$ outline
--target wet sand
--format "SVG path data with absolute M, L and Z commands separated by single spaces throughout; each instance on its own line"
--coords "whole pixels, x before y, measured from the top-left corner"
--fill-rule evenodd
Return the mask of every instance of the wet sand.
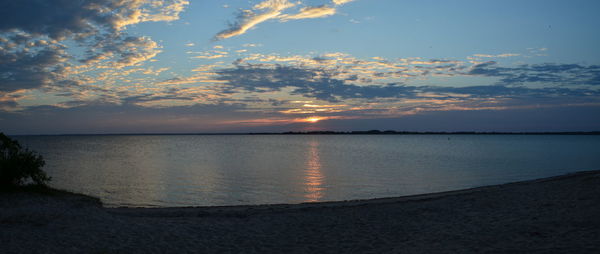
M 98 200 L 87 196 L 70 194 L 46 195 L 31 193 L 0 193 L 0 244 L 2 253 L 249 253 L 600 253 L 600 171 L 589 171 L 550 178 L 441 193 L 382 199 L 288 205 L 176 208 L 104 208 Z

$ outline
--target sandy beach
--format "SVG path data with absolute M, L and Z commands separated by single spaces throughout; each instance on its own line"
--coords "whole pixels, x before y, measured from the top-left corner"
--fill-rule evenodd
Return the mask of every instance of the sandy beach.
M 289 205 L 275 205 L 179 208 L 106 208 L 95 198 L 73 194 L 45 195 L 30 193 L 0 193 L 0 236 L 2 253 L 600 253 L 600 171 L 589 171 L 550 178 L 449 192 L 413 196 L 367 200 Z

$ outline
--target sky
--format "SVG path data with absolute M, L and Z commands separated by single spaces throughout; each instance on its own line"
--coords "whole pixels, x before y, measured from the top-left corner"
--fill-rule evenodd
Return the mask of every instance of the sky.
M 600 15 L 600 1 L 507 0 L 503 1 L 471 0 L 441 1 L 421 0 L 173 0 L 0 0 L 0 132 L 11 134 L 193 133 L 310 131 L 318 130 L 481 131 L 600 131 Z

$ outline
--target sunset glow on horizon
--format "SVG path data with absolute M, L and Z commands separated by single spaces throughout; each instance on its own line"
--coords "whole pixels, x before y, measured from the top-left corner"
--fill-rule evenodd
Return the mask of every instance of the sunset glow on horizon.
M 315 123 L 323 119 L 319 117 L 309 117 L 311 118 L 307 118 L 306 120 L 311 123 Z

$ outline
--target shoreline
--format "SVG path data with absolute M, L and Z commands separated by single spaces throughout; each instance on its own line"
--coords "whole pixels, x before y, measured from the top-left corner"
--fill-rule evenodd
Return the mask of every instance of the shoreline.
M 444 192 L 387 198 L 313 203 L 196 207 L 149 208 L 106 208 L 95 198 L 77 194 L 44 195 L 32 193 L 0 193 L 0 238 L 7 253 L 29 253 L 33 252 L 56 253 L 145 253 L 149 252 L 238 253 L 341 253 L 448 253 L 524 252 L 531 253 L 600 253 L 600 198 L 600 170 L 579 172 L 546 178 Z
M 157 212 L 169 210 L 216 210 L 219 212 L 247 210 L 259 211 L 264 210 L 272 211 L 279 209 L 283 209 L 287 210 L 294 209 L 326 208 L 345 207 L 396 203 L 403 202 L 417 202 L 438 199 L 450 196 L 459 195 L 470 194 L 482 191 L 491 190 L 508 187 L 516 185 L 532 184 L 565 179 L 576 177 L 583 177 L 593 175 L 600 175 L 600 170 L 588 170 L 584 171 L 580 171 L 554 176 L 513 182 L 475 187 L 463 189 L 428 193 L 400 196 L 376 198 L 344 200 L 294 203 L 259 204 L 237 205 L 198 206 L 154 207 L 105 206 L 102 203 L 102 208 L 118 211 L 124 211 L 129 210 L 137 212 L 145 211 L 152 212 Z M 96 197 L 74 193 L 75 194 L 89 197 L 100 200 Z

